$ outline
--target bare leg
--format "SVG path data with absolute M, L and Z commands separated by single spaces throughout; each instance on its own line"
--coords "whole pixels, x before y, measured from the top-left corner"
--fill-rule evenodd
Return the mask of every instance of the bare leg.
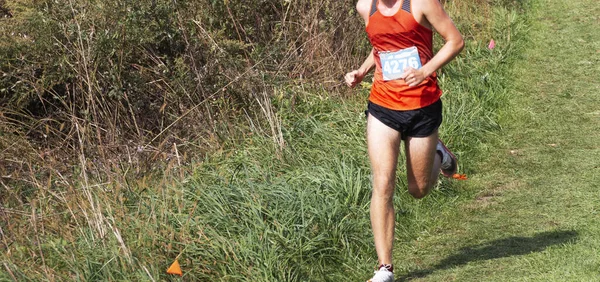
M 407 170 L 408 190 L 411 195 L 418 199 L 422 198 L 428 194 L 432 187 L 436 184 L 440 173 L 441 157 L 436 152 L 436 146 L 438 142 L 438 133 L 436 129 L 434 133 L 426 137 L 408 137 L 405 143 Z
M 395 176 L 400 143 L 400 133 L 388 127 L 369 114 L 367 121 L 367 142 L 373 177 L 373 189 L 370 208 L 370 215 L 376 250 L 380 264 L 392 264 L 392 254 L 394 235 L 395 214 L 393 204 L 393 198 L 395 186 Z

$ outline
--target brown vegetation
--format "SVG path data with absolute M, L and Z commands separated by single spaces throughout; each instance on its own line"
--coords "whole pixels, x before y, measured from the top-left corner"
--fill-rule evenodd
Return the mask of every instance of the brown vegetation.
M 108 1 L 93 3 L 86 1 L 20 1 L 0 1 L 1 14 L 15 16 L 1 19 L 0 68 L 0 142 L 1 146 L 0 161 L 5 179 L 18 179 L 32 171 L 67 173 L 69 165 L 75 164 L 84 170 L 102 172 L 96 177 L 103 178 L 107 172 L 128 169 L 143 173 L 166 164 L 184 161 L 220 146 L 222 142 L 246 129 L 246 121 L 262 113 L 258 104 L 277 87 L 298 84 L 335 90 L 340 84 L 341 73 L 351 65 L 356 65 L 367 49 L 360 26 L 351 6 L 346 7 L 336 2 L 326 1 L 315 4 L 309 1 L 162 1 L 150 0 L 130 2 Z

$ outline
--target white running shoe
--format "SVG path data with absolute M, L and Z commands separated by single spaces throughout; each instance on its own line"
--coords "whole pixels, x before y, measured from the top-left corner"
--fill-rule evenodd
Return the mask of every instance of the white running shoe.
M 374 272 L 374 276 L 369 280 L 366 281 L 368 282 L 394 282 L 394 277 L 393 272 L 390 271 L 386 265 L 381 265 L 379 269 L 380 270 L 378 270 Z
M 442 158 L 441 171 L 444 176 L 449 178 L 453 176 L 457 171 L 457 160 L 453 153 L 445 146 L 441 140 L 438 140 L 436 150 L 441 154 Z

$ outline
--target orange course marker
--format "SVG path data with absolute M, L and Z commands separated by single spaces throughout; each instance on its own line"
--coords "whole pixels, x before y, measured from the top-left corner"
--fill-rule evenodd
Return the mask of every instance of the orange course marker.
M 451 177 L 454 179 L 459 180 L 466 180 L 468 179 L 466 175 L 467 174 L 455 174 Z
M 167 270 L 168 275 L 169 274 L 172 274 L 182 276 L 182 271 L 178 262 L 178 260 L 175 260 Z

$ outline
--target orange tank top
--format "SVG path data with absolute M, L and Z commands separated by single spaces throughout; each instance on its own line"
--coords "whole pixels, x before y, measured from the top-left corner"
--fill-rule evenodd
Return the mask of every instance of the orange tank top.
M 371 102 L 389 109 L 398 110 L 412 110 L 425 107 L 434 103 L 441 97 L 442 92 L 438 85 L 435 73 L 428 77 L 420 84 L 410 88 L 404 81 L 400 79 L 383 81 L 382 68 L 379 52 L 396 51 L 416 46 L 423 66 L 433 57 L 433 34 L 432 30 L 418 23 L 410 12 L 410 0 L 403 0 L 403 4 L 393 16 L 384 16 L 377 9 L 377 0 L 373 0 L 373 4 L 370 17 L 366 29 L 367 35 L 374 49 L 374 55 L 376 66 L 373 83 L 369 98 Z

